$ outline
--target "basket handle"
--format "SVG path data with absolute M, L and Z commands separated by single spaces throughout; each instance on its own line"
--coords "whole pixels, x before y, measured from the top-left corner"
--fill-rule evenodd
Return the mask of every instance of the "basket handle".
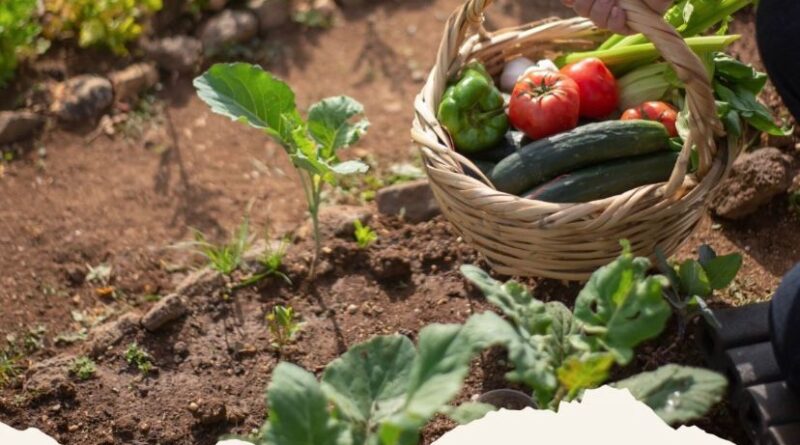
M 722 126 L 717 116 L 715 101 L 708 73 L 700 59 L 688 46 L 676 30 L 642 0 L 617 0 L 619 5 L 626 13 L 628 27 L 632 30 L 644 34 L 655 46 L 665 59 L 674 69 L 679 79 L 686 85 L 686 105 L 692 117 L 689 122 L 690 134 L 685 143 L 666 188 L 665 194 L 670 197 L 679 189 L 685 178 L 692 147 L 696 147 L 699 157 L 697 176 L 701 178 L 707 174 L 717 151 L 715 142 L 715 138 L 723 133 Z M 483 27 L 484 12 L 494 0 L 466 0 L 464 4 L 449 17 L 437 56 L 436 72 L 432 73 L 434 77 L 445 78 L 443 82 L 436 83 L 445 86 L 447 74 L 459 60 L 459 50 L 469 36 L 477 32 L 484 38 L 489 37 Z M 438 103 L 443 91 L 443 86 L 434 95 Z

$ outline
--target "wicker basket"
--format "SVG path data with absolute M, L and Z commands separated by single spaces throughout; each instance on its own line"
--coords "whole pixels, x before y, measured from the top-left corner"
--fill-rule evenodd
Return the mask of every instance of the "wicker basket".
M 722 127 L 716 116 L 713 93 L 703 64 L 671 26 L 641 0 L 619 0 L 619 4 L 627 13 L 629 28 L 646 35 L 674 68 L 686 87 L 686 102 L 691 114 L 690 134 L 668 182 L 640 187 L 616 196 L 587 203 L 559 204 L 526 199 L 497 191 L 470 161 L 455 151 L 447 133 L 437 121 L 436 111 L 447 82 L 468 61 L 478 59 L 496 76 L 501 72 L 506 61 L 522 55 L 534 60 L 566 50 L 592 48 L 607 34 L 584 18 L 551 19 L 489 33 L 483 28 L 483 13 L 492 0 L 468 0 L 448 20 L 438 52 L 437 60 L 416 100 L 412 137 L 420 147 L 431 186 L 445 216 L 467 240 L 483 254 L 495 270 L 501 274 L 576 280 L 586 279 L 595 269 L 613 260 L 620 252 L 619 239 L 628 239 L 637 255 L 652 256 L 657 245 L 670 255 L 689 237 L 703 214 L 710 194 L 727 173 L 740 149 L 714 141 L 722 135 Z M 697 147 L 700 163 L 696 174 L 686 175 L 692 144 Z

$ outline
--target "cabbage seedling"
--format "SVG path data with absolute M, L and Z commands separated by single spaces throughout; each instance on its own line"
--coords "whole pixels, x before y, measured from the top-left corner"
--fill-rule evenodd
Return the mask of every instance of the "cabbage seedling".
M 354 223 L 355 230 L 354 232 L 354 236 L 359 247 L 359 248 L 364 249 L 368 247 L 378 239 L 377 235 L 375 231 L 368 226 L 363 225 L 360 220 L 356 219 Z
M 327 185 L 336 185 L 339 176 L 366 172 L 369 166 L 358 160 L 341 161 L 338 155 L 338 151 L 354 144 L 366 133 L 369 123 L 366 117 L 351 123 L 354 118 L 364 114 L 363 106 L 352 98 L 345 96 L 330 97 L 310 106 L 305 120 L 300 114 L 295 103 L 295 94 L 289 86 L 258 66 L 242 63 L 213 65 L 207 72 L 193 80 L 199 97 L 209 105 L 214 112 L 261 130 L 282 146 L 299 172 L 313 227 L 315 243 L 315 252 L 310 271 L 312 276 L 320 252 L 319 213 L 323 188 Z
M 268 328 L 274 339 L 273 346 L 280 351 L 291 341 L 292 341 L 301 328 L 301 324 L 297 319 L 294 309 L 290 306 L 286 307 L 281 305 L 276 305 L 273 309 L 266 317 Z

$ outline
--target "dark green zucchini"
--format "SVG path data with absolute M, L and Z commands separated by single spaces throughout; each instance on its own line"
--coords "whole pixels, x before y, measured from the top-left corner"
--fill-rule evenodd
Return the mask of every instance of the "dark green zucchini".
M 637 121 L 608 121 L 584 125 L 570 131 L 532 142 L 499 162 L 492 171 L 490 178 L 497 189 L 506 193 L 519 194 L 562 174 L 587 166 L 614 159 L 646 154 L 668 149 L 669 136 L 664 126 L 657 122 L 639 120 Z
M 640 186 L 667 181 L 671 174 L 679 153 L 670 151 L 661 153 L 651 154 L 611 161 L 578 170 L 565 174 L 537 187 L 524 195 L 527 198 L 556 203 L 570 203 L 587 202 L 616 195 Z

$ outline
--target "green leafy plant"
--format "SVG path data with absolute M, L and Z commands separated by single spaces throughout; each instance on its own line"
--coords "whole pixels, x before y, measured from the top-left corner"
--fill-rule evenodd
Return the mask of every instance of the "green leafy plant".
M 132 342 L 125 351 L 124 357 L 127 363 L 132 366 L 135 366 L 138 371 L 143 374 L 148 374 L 152 369 L 152 363 L 150 355 L 145 351 L 135 342 Z
M 662 333 L 671 311 L 660 293 L 665 279 L 659 276 L 647 276 L 649 261 L 645 258 L 633 258 L 626 243 L 623 253 L 617 260 L 595 272 L 578 296 L 574 313 L 559 302 L 542 302 L 534 298 L 525 287 L 514 281 L 500 283 L 475 266 L 462 266 L 462 273 L 483 291 L 488 301 L 499 308 L 506 319 L 490 312 L 471 316 L 465 324 L 465 331 L 471 342 L 481 348 L 496 345 L 505 346 L 514 367 L 505 377 L 511 381 L 525 384 L 532 388 L 539 406 L 556 410 L 560 402 L 579 398 L 585 390 L 599 386 L 606 382 L 613 364 L 625 365 L 632 360 L 635 346 Z M 671 423 L 687 421 L 700 417 L 722 398 L 726 385 L 725 377 L 707 370 L 668 365 L 652 373 L 638 374 L 615 385 L 630 389 L 634 396 L 652 408 L 666 421 Z
M 366 133 L 369 123 L 365 117 L 352 124 L 351 119 L 363 114 L 363 106 L 352 98 L 340 96 L 325 99 L 309 107 L 307 120 L 302 118 L 296 106 L 294 93 L 288 85 L 257 66 L 241 63 L 230 64 L 216 64 L 194 81 L 199 97 L 211 107 L 212 111 L 264 131 L 283 147 L 299 172 L 313 227 L 315 243 L 315 252 L 311 270 L 312 276 L 321 248 L 318 216 L 323 188 L 327 184 L 336 184 L 338 176 L 365 172 L 369 166 L 357 160 L 341 161 L 337 152 L 355 143 Z
M 333 24 L 333 15 L 329 12 L 316 7 L 315 8 L 314 0 L 300 0 L 298 9 L 297 7 L 292 15 L 293 21 L 306 27 L 311 28 L 321 28 L 325 29 L 330 28 Z
M 274 340 L 273 345 L 280 351 L 293 340 L 296 335 L 300 330 L 302 326 L 293 308 L 289 306 L 276 305 L 270 313 L 266 317 L 267 324 L 270 332 Z
M 86 265 L 88 271 L 85 277 L 85 281 L 89 283 L 93 283 L 103 285 L 108 285 L 110 281 L 113 272 L 112 266 L 105 263 L 102 263 L 97 266 Z
M 75 359 L 72 363 L 70 367 L 70 373 L 74 375 L 81 380 L 87 380 L 93 377 L 96 371 L 96 366 L 95 362 L 88 357 L 82 356 Z
M 230 275 L 242 265 L 243 256 L 250 244 L 249 221 L 249 217 L 246 213 L 233 236 L 227 243 L 217 245 L 209 242 L 204 234 L 198 230 L 194 230 L 194 241 L 184 243 L 180 243 L 174 247 L 181 248 L 188 248 L 206 259 L 209 267 L 224 275 Z
M 355 226 L 354 235 L 355 239 L 359 248 L 364 249 L 368 247 L 378 239 L 377 233 L 368 226 L 363 225 L 359 219 L 354 220 L 354 228 Z
M 99 46 L 105 47 L 120 55 L 129 54 L 125 44 L 139 37 L 143 30 L 142 24 L 147 17 L 162 8 L 162 0 L 44 0 L 44 6 L 49 15 L 44 25 L 43 34 L 50 39 L 77 37 L 80 47 Z
M 380 336 L 353 347 L 326 367 L 319 382 L 312 374 L 293 364 L 281 363 L 275 369 L 268 390 L 269 417 L 257 444 L 299 444 L 334 445 L 347 443 L 371 445 L 412 445 L 418 443 L 419 430 L 438 412 L 457 412 L 462 415 L 469 411 L 485 413 L 488 407 L 469 403 L 455 409 L 447 404 L 457 395 L 469 370 L 469 362 L 475 351 L 467 336 L 463 335 L 463 325 L 429 325 L 420 331 L 418 350 L 407 337 L 399 335 Z
M 789 209 L 800 217 L 800 189 L 794 191 L 789 193 L 788 196 Z
M 475 266 L 461 266 L 462 274 L 483 291 L 488 301 L 498 307 L 508 320 L 490 312 L 471 317 L 467 324 L 480 342 L 487 346 L 496 344 L 506 346 L 515 369 L 506 376 L 511 381 L 523 383 L 532 388 L 539 406 L 556 408 L 561 400 L 571 400 L 579 396 L 584 389 L 598 386 L 606 380 L 613 364 L 625 365 L 632 360 L 634 347 L 644 341 L 655 337 L 661 333 L 670 315 L 669 307 L 661 295 L 662 281 L 657 277 L 646 276 L 650 263 L 646 258 L 634 258 L 626 243 L 623 253 L 617 260 L 597 270 L 577 297 L 574 313 L 560 302 L 543 302 L 534 298 L 525 287 L 514 281 L 501 283 L 493 279 L 485 272 Z
M 3 0 L 0 4 L 0 87 L 4 86 L 7 81 L 12 78 L 18 64 L 19 59 L 34 52 L 34 41 L 41 31 L 36 18 L 37 0 Z
M 711 325 L 720 326 L 705 300 L 711 296 L 714 290 L 720 290 L 729 286 L 742 266 L 742 256 L 737 253 L 720 256 L 708 245 L 702 245 L 698 250 L 699 256 L 697 260 L 691 259 L 678 263 L 670 263 L 659 248 L 656 252 L 657 264 L 660 271 L 669 281 L 669 286 L 664 289 L 664 295 L 679 317 L 679 337 L 684 334 L 687 323 L 696 317 L 702 315 Z

